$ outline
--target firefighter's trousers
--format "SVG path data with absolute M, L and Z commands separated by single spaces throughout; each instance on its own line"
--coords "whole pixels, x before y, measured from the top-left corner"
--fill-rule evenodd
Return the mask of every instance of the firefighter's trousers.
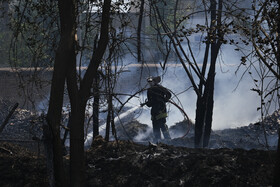
M 168 128 L 166 124 L 166 119 L 164 118 L 160 118 L 162 119 L 154 120 L 152 121 L 153 127 L 153 132 L 155 139 L 156 140 L 162 139 L 161 138 L 161 132 L 162 132 L 165 139 L 171 139 L 169 133 Z

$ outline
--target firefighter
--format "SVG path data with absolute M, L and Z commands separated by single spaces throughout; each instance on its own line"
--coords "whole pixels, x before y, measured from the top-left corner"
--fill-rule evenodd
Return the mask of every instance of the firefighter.
M 165 139 L 171 139 L 169 133 L 168 128 L 166 124 L 166 119 L 167 115 L 166 104 L 171 97 L 171 93 L 164 87 L 159 84 L 161 80 L 162 79 L 158 76 L 159 77 L 149 77 L 147 80 L 150 86 L 147 91 L 147 98 L 145 103 L 141 104 L 141 106 L 148 105 L 146 106 L 151 107 L 151 117 L 153 128 L 153 133 L 156 141 L 160 139 L 161 139 L 161 132 L 162 132 Z

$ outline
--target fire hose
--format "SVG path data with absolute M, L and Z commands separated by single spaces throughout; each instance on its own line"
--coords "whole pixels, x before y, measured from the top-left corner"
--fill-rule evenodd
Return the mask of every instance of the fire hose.
M 186 133 L 180 138 L 184 138 L 189 132 L 191 127 L 191 123 L 189 122 L 191 122 L 188 116 L 185 111 L 184 111 L 182 107 L 181 107 L 176 103 L 170 100 L 168 102 L 172 104 L 179 109 L 186 119 L 187 119 L 188 127 Z

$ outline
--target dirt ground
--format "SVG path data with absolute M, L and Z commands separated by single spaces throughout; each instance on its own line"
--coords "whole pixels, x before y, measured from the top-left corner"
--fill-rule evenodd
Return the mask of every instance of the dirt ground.
M 44 157 L 38 155 L 34 153 L 28 151 L 27 149 L 17 145 L 9 143 L 3 143 L 3 141 L 0 145 L 0 186 L 7 187 L 12 187 L 35 186 L 48 186 L 48 180 L 46 166 Z
M 87 186 L 269 186 L 272 184 L 274 163 L 276 156 L 276 151 L 232 149 L 197 149 L 178 147 L 162 144 L 152 144 L 146 145 L 136 144 L 130 141 L 106 142 L 101 136 L 94 140 L 92 148 L 86 151 L 86 182 Z M 46 166 L 44 157 L 30 152 L 25 148 L 9 143 L 0 143 L 0 186 L 49 186 Z M 65 162 L 69 161 L 66 155 Z

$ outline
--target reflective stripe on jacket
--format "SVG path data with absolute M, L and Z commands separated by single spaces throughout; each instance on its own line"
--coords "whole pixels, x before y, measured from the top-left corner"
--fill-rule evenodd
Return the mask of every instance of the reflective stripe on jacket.
M 158 120 L 164 118 L 165 118 L 169 115 L 165 112 L 163 111 L 159 111 L 161 112 L 155 116 L 153 116 L 152 115 L 151 120 Z

